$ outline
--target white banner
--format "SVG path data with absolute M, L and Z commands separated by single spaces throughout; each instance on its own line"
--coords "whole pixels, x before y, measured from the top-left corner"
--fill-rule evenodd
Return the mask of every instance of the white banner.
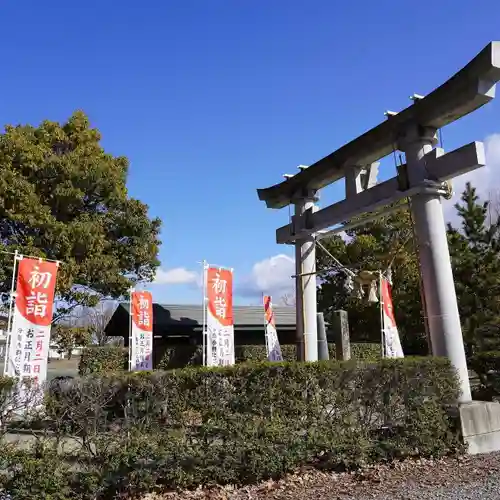
M 151 293 L 146 291 L 132 291 L 130 304 L 131 324 L 131 332 L 129 345 L 130 367 L 131 371 L 153 370 L 153 306 Z
M 234 333 L 234 328 L 232 298 L 232 288 L 233 276 L 231 270 L 212 267 L 206 268 L 206 321 L 208 346 L 207 347 L 207 366 L 228 366 L 235 364 Z
M 385 357 L 390 358 L 400 358 L 404 357 L 399 335 L 394 315 L 390 284 L 386 279 L 381 278 L 381 305 L 383 312 L 384 352 Z
M 264 296 L 264 303 L 265 323 L 266 347 L 268 359 L 270 361 L 282 361 L 283 359 L 276 328 L 271 296 Z
M 9 342 L 9 349 L 6 361 L 6 375 L 23 379 L 28 378 L 32 379 L 37 383 L 43 383 L 47 378 L 47 365 L 50 341 L 51 324 L 52 320 L 57 270 L 58 263 L 29 258 L 21 258 L 19 263 L 14 310 Z

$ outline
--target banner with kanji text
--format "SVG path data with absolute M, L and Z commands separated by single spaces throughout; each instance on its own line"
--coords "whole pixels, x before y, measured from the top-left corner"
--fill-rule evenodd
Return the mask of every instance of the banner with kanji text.
M 131 291 L 131 331 L 129 347 L 130 353 L 130 371 L 153 370 L 153 305 L 151 292 L 145 291 Z
M 282 361 L 283 359 L 277 333 L 271 296 L 264 296 L 264 304 L 266 345 L 267 355 L 269 361 Z
M 383 321 L 384 343 L 384 356 L 388 358 L 400 358 L 404 357 L 399 335 L 395 319 L 392 300 L 391 288 L 387 279 L 381 277 L 381 306 L 383 309 L 382 313 Z
M 47 365 L 50 341 L 51 325 L 53 313 L 55 290 L 58 263 L 38 259 L 21 257 L 19 261 L 15 298 L 8 356 L 6 360 L 7 366 L 5 371 L 8 376 L 33 379 L 38 383 L 44 382 L 47 377 Z
M 207 347 L 207 366 L 226 366 L 235 364 L 234 335 L 233 304 L 233 275 L 231 270 L 222 268 L 208 267 L 206 271 L 206 322 L 208 346 Z

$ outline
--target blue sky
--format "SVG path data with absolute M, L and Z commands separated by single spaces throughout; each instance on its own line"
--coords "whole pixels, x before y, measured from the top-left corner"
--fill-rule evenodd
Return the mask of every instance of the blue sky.
M 0 116 L 2 123 L 37 123 L 44 119 L 64 120 L 76 109 L 83 109 L 103 135 L 103 145 L 110 153 L 128 156 L 131 163 L 128 185 L 131 195 L 149 204 L 151 215 L 163 218 L 160 283 L 152 288 L 158 301 L 199 303 L 201 296 L 195 281 L 201 259 L 234 268 L 239 303 L 257 303 L 260 289 L 278 293 L 291 284 L 292 260 L 279 254 L 292 255 L 291 248 L 275 245 L 275 229 L 288 221 L 288 210 L 270 211 L 258 200 L 255 189 L 279 182 L 283 173 L 295 172 L 297 164 L 310 164 L 380 122 L 386 109 L 399 110 L 407 106 L 411 93 L 427 93 L 463 66 L 491 40 L 500 39 L 500 1 L 452 2 L 363 1 L 303 0 L 88 0 L 83 2 L 24 0 L 6 0 L 1 4 L 0 29 L 3 38 Z M 494 102 L 443 131 L 446 150 L 500 132 L 500 103 Z M 342 196 L 338 187 L 333 187 L 322 193 L 322 206 Z M 392 165 L 385 163 L 381 177 L 392 176 Z

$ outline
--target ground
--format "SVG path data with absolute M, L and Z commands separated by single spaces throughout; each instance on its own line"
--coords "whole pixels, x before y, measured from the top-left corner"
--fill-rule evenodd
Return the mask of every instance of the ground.
M 463 500 L 495 500 L 500 499 L 500 452 L 488 455 L 455 457 L 438 460 L 411 460 L 385 465 L 380 465 L 351 473 L 332 473 L 313 470 L 304 470 L 277 481 L 269 480 L 259 485 L 240 488 L 229 487 L 171 493 L 160 496 L 146 496 L 144 500 L 304 500 L 424 500 L 428 499 Z

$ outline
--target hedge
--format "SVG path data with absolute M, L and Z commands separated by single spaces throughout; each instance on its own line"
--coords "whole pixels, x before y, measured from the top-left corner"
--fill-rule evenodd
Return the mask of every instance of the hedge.
M 265 346 L 259 345 L 236 346 L 235 353 L 238 362 L 259 361 L 266 361 L 266 351 Z M 381 351 L 380 344 L 360 343 L 355 344 L 351 344 L 351 352 L 353 359 L 374 361 L 380 358 Z M 296 357 L 296 349 L 295 345 L 282 345 L 281 348 L 284 361 L 295 361 Z M 334 360 L 336 357 L 336 349 L 334 343 L 328 343 L 330 359 Z
M 128 369 L 128 350 L 122 347 L 112 346 L 101 347 L 97 346 L 85 347 L 80 358 L 79 375 L 87 375 L 93 373 L 108 373 Z M 200 366 L 202 362 L 201 346 L 185 345 L 161 348 L 154 353 L 155 359 L 154 365 L 156 369 L 168 370 L 190 366 Z M 237 363 L 248 362 L 264 362 L 266 358 L 266 350 L 264 345 L 245 345 L 236 347 L 235 354 Z M 380 344 L 352 344 L 351 351 L 354 359 L 375 361 L 380 358 Z M 295 345 L 281 345 L 284 361 L 294 361 L 296 354 Z M 329 347 L 330 358 L 335 360 L 335 345 L 330 342 Z
M 474 395 L 475 399 L 486 400 L 500 399 L 500 351 L 491 351 L 487 352 L 480 352 L 471 357 L 469 361 L 469 366 L 478 376 L 480 380 L 480 387 L 476 390 Z
M 65 469 L 63 474 L 53 473 L 59 482 L 65 477 L 74 498 L 116 498 L 140 496 L 148 491 L 160 491 L 218 483 L 244 484 L 279 476 L 303 466 L 325 469 L 354 468 L 368 463 L 417 456 L 438 457 L 461 448 L 457 423 L 450 408 L 456 406 L 458 386 L 454 372 L 447 360 L 436 358 L 408 358 L 403 360 L 386 360 L 371 364 L 362 362 L 276 363 L 242 364 L 227 368 L 189 368 L 178 370 L 115 374 L 107 376 L 91 376 L 69 381 L 55 397 L 48 397 L 46 411 L 52 422 L 52 430 L 59 439 L 72 435 L 80 442 L 78 471 Z M 25 468 L 7 455 L 3 468 L 11 483 Z M 88 497 L 72 489 L 88 487 Z
M 92 373 L 106 373 L 128 369 L 128 349 L 120 346 L 93 346 L 89 347 L 85 347 L 82 351 L 79 363 L 79 375 L 82 376 L 88 375 Z

